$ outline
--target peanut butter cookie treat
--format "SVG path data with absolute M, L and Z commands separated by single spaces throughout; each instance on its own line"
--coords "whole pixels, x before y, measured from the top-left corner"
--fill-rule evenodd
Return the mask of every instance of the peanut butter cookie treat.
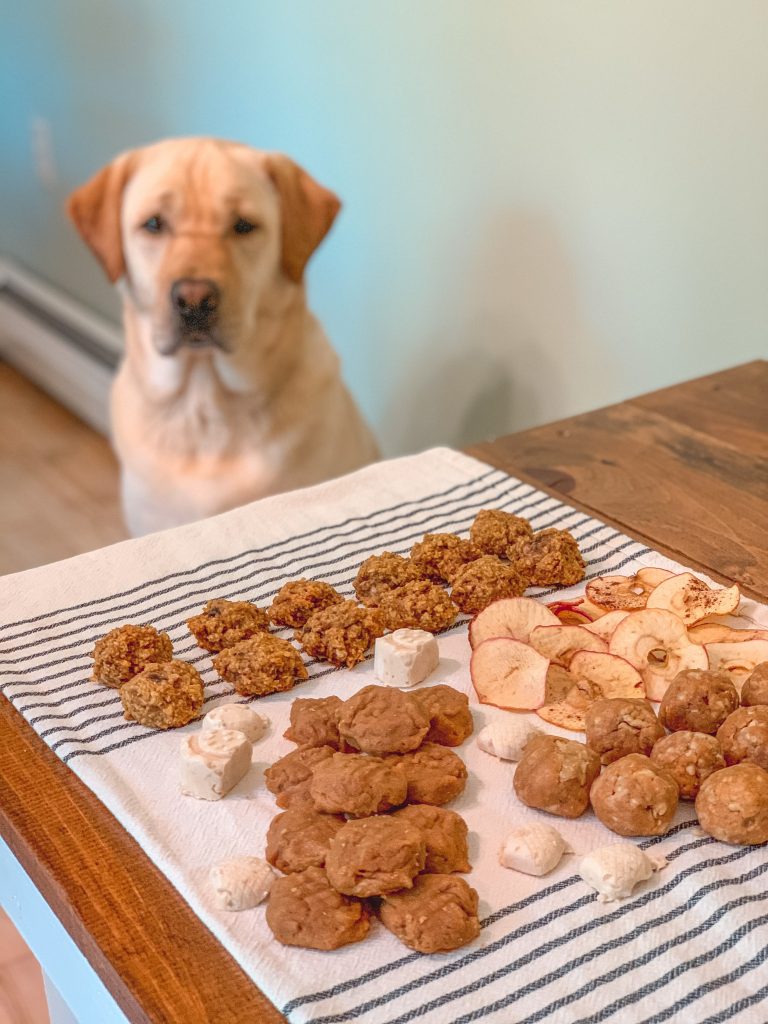
M 299 627 L 304 625 L 312 613 L 343 601 L 343 596 L 327 582 L 303 579 L 286 582 L 276 595 L 269 610 L 269 618 L 272 623 L 282 626 Z
M 310 793 L 316 809 L 324 813 L 346 814 L 352 817 L 363 817 L 384 812 L 405 802 L 408 789 L 408 778 L 404 769 L 399 763 L 368 755 L 335 753 L 333 757 L 317 766 L 313 771 L 310 787 Z
M 247 696 L 263 696 L 292 689 L 295 683 L 309 678 L 299 652 L 286 640 L 264 632 L 220 652 L 213 660 L 214 667 L 222 679 L 232 684 L 239 694 Z
M 399 588 L 382 595 L 379 606 L 387 628 L 393 630 L 408 628 L 424 630 L 435 633 L 447 628 L 455 621 L 458 610 L 444 589 L 436 584 L 426 580 L 414 580 Z
M 359 606 L 354 601 L 348 600 L 313 613 L 304 625 L 295 631 L 295 637 L 306 653 L 315 658 L 327 661 L 338 667 L 345 666 L 350 669 L 365 659 L 366 652 L 373 644 L 376 638 L 384 634 L 384 624 L 379 612 L 374 609 Z
M 426 847 L 420 831 L 404 821 L 388 816 L 373 816 L 347 822 L 332 839 L 326 862 L 326 872 L 333 887 L 344 894 L 364 898 L 381 895 L 412 886 L 414 877 L 425 867 Z
M 592 785 L 590 797 L 595 814 L 606 827 L 623 836 L 652 836 L 666 834 L 677 807 L 679 792 L 673 775 L 642 754 L 630 754 L 607 766 Z
M 266 920 L 275 937 L 285 945 L 322 950 L 331 950 L 366 938 L 370 925 L 370 916 L 366 904 L 337 892 L 330 884 L 324 869 L 312 866 L 301 872 L 278 877 L 273 883 L 266 911 Z
M 417 567 L 423 578 L 438 582 L 450 582 L 458 571 L 466 564 L 478 558 L 481 553 L 471 542 L 449 533 L 429 533 L 412 547 L 410 555 L 412 564 Z
M 480 934 L 477 892 L 463 879 L 451 874 L 425 874 L 416 877 L 412 888 L 384 896 L 379 913 L 382 923 L 408 947 L 422 953 L 433 953 L 454 950 L 472 941 Z
M 264 772 L 265 783 L 268 790 L 274 794 L 279 807 L 286 808 L 302 804 L 312 806 L 312 800 L 310 794 L 310 786 L 313 768 L 323 762 L 329 760 L 336 751 L 330 746 L 301 747 L 291 752 L 280 759 Z
M 392 817 L 406 822 L 419 830 L 426 845 L 426 860 L 423 870 L 429 873 L 449 874 L 453 872 L 463 872 L 471 870 L 468 858 L 468 828 L 462 817 L 455 812 L 441 807 L 424 804 L 408 805 L 393 813 Z
M 514 789 L 519 799 L 526 805 L 560 816 L 571 818 L 579 817 L 588 808 L 590 787 L 600 773 L 600 760 L 598 754 L 584 744 L 547 734 L 535 735 L 526 744 L 513 778 Z
M 430 721 L 430 728 L 423 741 L 451 747 L 458 746 L 473 733 L 473 721 L 467 696 L 450 686 L 441 684 L 416 690 L 411 694 Z
M 742 687 L 741 694 L 741 702 L 743 706 L 768 705 L 768 662 L 757 665 Z
M 324 867 L 331 840 L 345 824 L 343 816 L 322 814 L 309 807 L 303 805 L 289 808 L 272 819 L 267 835 L 266 860 L 285 874 L 302 871 L 311 866 Z
M 431 743 L 424 743 L 417 751 L 402 755 L 393 755 L 388 759 L 398 764 L 404 769 L 407 779 L 407 799 L 409 803 L 420 804 L 442 805 L 458 797 L 464 790 L 467 778 L 467 769 L 460 757 L 445 747 Z
M 760 705 L 746 707 L 741 707 L 728 716 L 717 732 L 717 738 L 721 746 L 726 763 L 732 765 L 743 762 L 751 762 L 768 771 L 768 707 Z
M 126 624 L 112 630 L 97 641 L 91 656 L 94 660 L 92 679 L 112 688 L 118 688 L 149 665 L 171 661 L 173 654 L 171 641 L 166 633 L 160 633 L 152 625 L 138 625 Z
M 695 803 L 695 808 L 701 828 L 716 839 L 728 843 L 744 845 L 757 845 L 768 841 L 768 772 L 753 764 L 743 763 L 716 772 L 704 780 Z
M 667 771 L 675 780 L 678 786 L 680 799 L 695 800 L 704 779 L 715 772 L 724 769 L 726 765 L 719 743 L 715 737 L 707 734 L 687 731 L 679 731 L 662 737 L 656 743 L 650 755 L 652 761 L 659 767 Z
M 120 696 L 124 711 L 124 717 L 154 729 L 166 729 L 180 727 L 199 717 L 203 707 L 204 687 L 201 676 L 193 666 L 183 661 L 172 660 L 166 662 L 148 665 L 120 687 Z
M 521 596 L 530 584 L 528 578 L 520 573 L 516 567 L 503 562 L 494 556 L 485 555 L 463 567 L 454 577 L 451 597 L 455 605 L 462 611 L 469 614 L 477 614 L 492 602 L 500 598 Z
M 269 622 L 266 612 L 247 601 L 235 602 L 224 599 L 215 599 L 207 602 L 201 613 L 187 620 L 187 626 L 201 648 L 213 653 L 217 653 L 267 630 Z
M 725 672 L 705 670 L 685 669 L 676 676 L 669 685 L 659 706 L 659 720 L 671 732 L 682 730 L 714 735 L 725 720 L 739 705 L 739 695 L 732 681 Z
M 361 564 L 353 584 L 356 596 L 360 602 L 367 606 L 377 606 L 385 594 L 421 577 L 419 571 L 409 558 L 390 552 L 385 552 L 380 555 L 370 556 Z
M 339 716 L 338 722 L 339 736 L 352 747 L 369 754 L 404 753 L 418 748 L 429 728 L 429 720 L 414 697 L 398 689 L 372 685 L 363 688 L 345 702 Z
M 484 509 L 478 513 L 470 529 L 470 539 L 473 545 L 483 553 L 506 558 L 510 549 L 519 542 L 532 538 L 533 530 L 528 520 L 502 510 Z
M 575 539 L 568 531 L 548 528 L 534 534 L 532 538 L 519 541 L 510 550 L 508 556 L 518 571 L 529 580 L 528 586 L 544 587 L 552 585 L 571 586 L 584 578 L 585 564 Z
M 323 698 L 297 698 L 292 703 L 290 711 L 290 727 L 283 733 L 284 737 L 300 746 L 320 746 L 327 745 L 340 750 L 343 745 L 339 735 L 338 725 L 339 715 L 343 706 L 343 701 L 335 695 Z
M 650 754 L 656 741 L 665 735 L 665 730 L 657 718 L 652 706 L 647 700 L 631 698 L 599 699 L 588 707 L 585 717 L 586 744 L 599 755 L 603 765 L 609 764 L 631 753 Z

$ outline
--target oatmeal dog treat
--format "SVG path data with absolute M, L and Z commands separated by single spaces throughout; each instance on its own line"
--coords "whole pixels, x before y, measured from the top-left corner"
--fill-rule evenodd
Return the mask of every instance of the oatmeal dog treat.
M 552 585 L 571 586 L 584 578 L 585 564 L 576 541 L 568 531 L 548 528 L 534 534 L 532 538 L 519 541 L 510 550 L 508 556 L 520 574 L 529 580 L 528 586 L 548 586 Z
M 717 732 L 717 738 L 721 746 L 726 763 L 732 765 L 743 762 L 751 762 L 768 771 L 768 706 L 757 705 L 748 707 L 741 707 L 728 716 Z
M 413 696 L 430 722 L 429 730 L 423 741 L 452 747 L 459 745 L 472 734 L 474 726 L 467 696 L 454 688 L 443 684 L 414 691 Z
M 742 687 L 741 694 L 741 702 L 743 706 L 768 705 L 768 662 L 757 665 Z
M 431 633 L 420 629 L 396 629 L 393 633 L 376 638 L 374 650 L 374 675 L 384 685 L 409 688 L 424 680 L 439 664 L 439 649 L 437 640 Z
M 672 775 L 642 754 L 630 754 L 607 766 L 592 785 L 590 797 L 595 814 L 606 827 L 623 836 L 651 836 L 666 834 L 678 804 L 678 787 Z
M 725 672 L 690 669 L 685 669 L 676 676 L 667 688 L 659 708 L 659 720 L 671 732 L 680 730 L 706 733 L 714 735 L 730 713 L 739 707 L 739 695 L 733 683 Z
M 231 911 L 239 911 L 251 909 L 261 903 L 268 896 L 275 878 L 274 872 L 263 859 L 255 857 L 243 857 L 229 860 L 216 865 L 210 872 L 210 880 L 216 906 L 220 909 Z
M 652 706 L 647 700 L 633 698 L 599 699 L 588 707 L 585 718 L 586 744 L 599 755 L 603 765 L 607 765 L 630 753 L 650 754 L 656 741 L 665 735 L 665 730 L 657 718 Z
M 363 902 L 340 894 L 331 886 L 324 869 L 312 866 L 300 872 L 279 877 L 273 883 L 266 912 L 266 922 L 276 938 L 285 945 L 322 950 L 331 950 L 366 938 L 370 925 L 368 908 Z
M 213 660 L 214 668 L 223 679 L 233 685 L 238 693 L 245 696 L 263 696 L 292 689 L 295 683 L 308 678 L 308 673 L 299 653 L 287 640 L 266 633 L 262 633 L 221 651 Z
M 426 845 L 426 858 L 423 870 L 428 873 L 449 874 L 455 872 L 463 872 L 471 870 L 468 858 L 468 828 L 462 817 L 455 812 L 441 807 L 424 804 L 408 805 L 393 813 L 392 817 L 406 822 L 419 830 Z
M 343 814 L 356 818 L 384 812 L 405 803 L 408 791 L 408 777 L 403 766 L 393 761 L 367 755 L 334 753 L 333 757 L 314 768 L 310 785 L 310 793 L 316 809 L 324 813 Z
M 447 628 L 455 621 L 458 610 L 444 589 L 436 584 L 426 580 L 414 580 L 397 589 L 383 594 L 379 602 L 379 608 L 387 628 L 392 630 L 413 629 L 423 630 L 435 633 Z
M 267 835 L 266 850 L 266 860 L 285 874 L 302 871 L 311 866 L 324 867 L 331 840 L 345 824 L 343 816 L 322 814 L 307 806 L 302 805 L 289 808 L 272 819 Z
M 541 822 L 534 822 L 516 829 L 507 836 L 499 854 L 499 859 L 502 866 L 538 877 L 545 875 L 554 869 L 568 850 L 567 845 L 558 831 L 551 826 Z
M 343 706 L 342 700 L 334 695 L 324 698 L 297 698 L 291 703 L 289 728 L 283 733 L 284 737 L 300 746 L 330 746 L 336 749 L 342 749 L 343 743 L 339 736 L 338 723 L 339 715 Z
M 202 728 L 204 732 L 213 731 L 221 729 L 232 729 L 242 732 L 252 744 L 256 742 L 264 735 L 269 726 L 269 719 L 242 703 L 229 703 L 218 706 L 207 713 L 203 719 Z
M 347 822 L 332 839 L 326 861 L 326 872 L 333 887 L 344 894 L 364 898 L 381 895 L 412 886 L 414 877 L 424 868 L 426 853 L 425 843 L 419 830 L 403 820 L 388 816 L 374 816 Z
M 94 660 L 92 679 L 109 687 L 118 688 L 149 665 L 171 661 L 173 656 L 171 641 L 166 633 L 160 633 L 152 625 L 136 625 L 126 624 L 112 630 L 97 641 L 91 656 Z
M 492 602 L 500 598 L 521 596 L 529 584 L 528 578 L 520 573 L 516 567 L 503 562 L 494 556 L 485 555 L 463 567 L 454 577 L 451 595 L 454 604 L 463 612 L 473 614 L 480 612 Z
M 303 627 L 298 628 L 295 633 L 296 640 L 311 657 L 327 661 L 338 667 L 345 666 L 350 669 L 365 659 L 365 654 L 377 637 L 383 635 L 384 627 L 380 614 L 375 610 L 362 607 L 351 601 L 342 601 L 312 614 Z
M 716 839 L 728 843 L 744 845 L 756 845 L 768 841 L 768 773 L 754 764 L 743 763 L 726 768 L 711 775 L 703 782 L 695 803 L 695 808 L 701 828 Z
M 322 762 L 329 760 L 336 751 L 332 746 L 301 747 L 284 756 L 263 772 L 267 789 L 274 794 L 279 807 L 286 808 L 302 804 L 312 806 L 312 802 L 309 792 L 313 769 Z
M 217 653 L 267 630 L 269 622 L 266 612 L 247 601 L 235 602 L 224 599 L 215 599 L 207 602 L 201 613 L 187 620 L 187 626 L 201 648 L 213 653 Z
M 460 757 L 445 747 L 432 743 L 424 743 L 417 751 L 402 755 L 393 755 L 387 759 L 401 765 L 407 777 L 407 799 L 409 803 L 420 804 L 442 805 L 459 796 L 465 788 L 467 777 L 467 769 Z
M 151 728 L 163 729 L 180 727 L 199 717 L 203 706 L 204 690 L 202 678 L 193 666 L 183 661 L 173 660 L 157 664 L 148 665 L 120 688 L 120 696 L 124 711 L 124 717 Z
M 355 593 L 359 601 L 366 606 L 377 606 L 383 595 L 420 577 L 419 571 L 410 560 L 392 552 L 384 552 L 383 554 L 371 556 L 361 564 L 353 584 Z
M 712 735 L 687 731 L 679 731 L 662 737 L 656 743 L 650 755 L 652 761 L 659 767 L 667 771 L 675 780 L 678 786 L 680 799 L 689 800 L 695 799 L 705 778 L 717 771 L 724 769 L 726 765 L 718 740 Z
M 345 702 L 338 718 L 339 735 L 353 748 L 371 754 L 404 753 L 419 747 L 429 728 L 429 719 L 421 709 L 419 702 L 411 695 L 390 687 L 370 685 L 363 688 Z
M 481 552 L 470 542 L 450 533 L 427 533 L 422 540 L 413 545 L 410 554 L 412 564 L 417 567 L 423 578 L 438 582 L 450 582 L 458 571 L 466 564 L 478 558 Z
M 331 605 L 342 602 L 343 598 L 336 589 L 326 582 L 305 579 L 304 578 L 287 582 L 276 595 L 269 610 L 269 618 L 272 623 L 281 626 L 299 627 L 305 624 L 310 615 Z
M 588 808 L 590 787 L 600 773 L 600 760 L 597 754 L 584 744 L 547 734 L 532 737 L 527 743 L 517 766 L 513 780 L 513 785 L 518 798 L 526 805 L 560 816 L 571 818 L 579 817 Z
M 478 513 L 470 529 L 470 539 L 473 545 L 483 553 L 506 558 L 510 549 L 514 549 L 517 542 L 529 539 L 533 536 L 533 530 L 528 520 L 502 510 L 484 509 Z
M 251 767 L 252 747 L 245 735 L 237 730 L 218 729 L 211 731 L 204 731 L 182 737 L 180 745 L 180 784 L 182 794 L 204 800 L 219 800 L 229 792 L 245 775 Z
M 379 913 L 382 924 L 407 946 L 422 953 L 433 953 L 457 949 L 475 939 L 480 933 L 477 892 L 462 879 L 452 874 L 425 874 L 416 877 L 412 888 L 384 896 Z

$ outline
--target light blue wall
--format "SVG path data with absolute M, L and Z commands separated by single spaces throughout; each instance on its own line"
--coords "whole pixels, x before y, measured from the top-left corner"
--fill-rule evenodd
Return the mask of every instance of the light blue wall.
M 617 3 L 613 0 L 281 0 L 277 3 L 186 0 L 27 0 L 6 17 L 0 45 L 3 201 L 0 210 L 0 249 L 100 310 L 116 314 L 116 304 L 99 271 L 60 213 L 65 194 L 121 149 L 168 135 L 214 134 L 288 152 L 344 199 L 345 212 L 311 268 L 311 299 L 344 359 L 345 374 L 391 453 L 442 441 L 456 444 L 569 414 L 768 353 L 768 5 L 761 0 L 651 0 Z M 51 122 L 58 181 L 48 188 L 36 178 L 29 127 L 35 116 Z

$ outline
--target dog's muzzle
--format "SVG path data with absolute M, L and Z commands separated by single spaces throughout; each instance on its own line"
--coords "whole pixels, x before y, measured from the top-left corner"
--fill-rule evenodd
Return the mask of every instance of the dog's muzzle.
M 212 332 L 217 323 L 220 298 L 218 286 L 212 280 L 204 279 L 186 278 L 175 281 L 171 289 L 171 302 L 175 315 L 179 343 L 205 344 L 214 342 Z

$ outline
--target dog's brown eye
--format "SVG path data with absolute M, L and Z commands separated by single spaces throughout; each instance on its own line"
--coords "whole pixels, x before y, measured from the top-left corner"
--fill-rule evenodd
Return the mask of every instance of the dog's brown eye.
M 258 229 L 258 225 L 251 222 L 246 219 L 241 217 L 236 222 L 234 225 L 234 231 L 239 234 L 248 234 Z
M 157 234 L 161 232 L 163 228 L 163 223 L 159 215 L 154 215 L 143 223 L 142 228 L 148 232 L 153 234 Z

